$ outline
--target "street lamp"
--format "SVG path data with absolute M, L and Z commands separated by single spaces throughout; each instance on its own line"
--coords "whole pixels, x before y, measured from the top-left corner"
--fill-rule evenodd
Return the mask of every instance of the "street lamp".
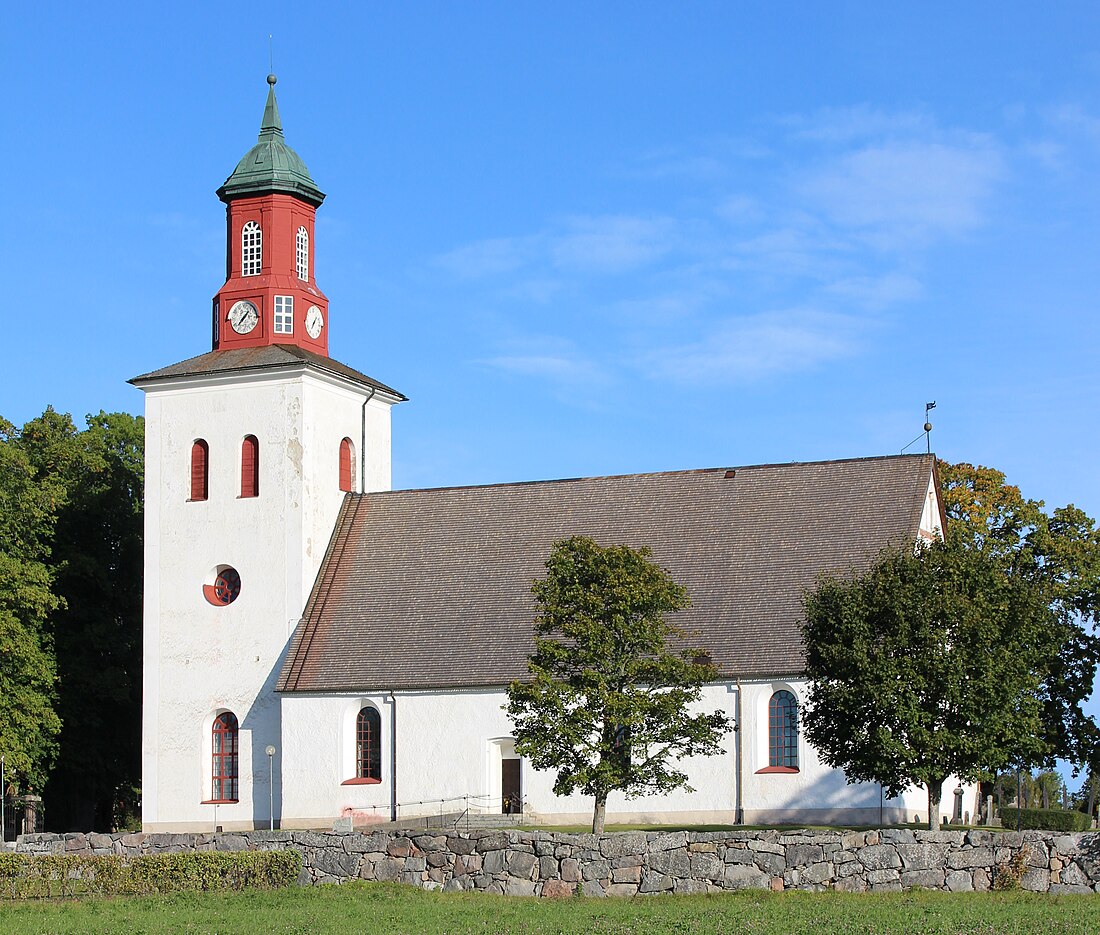
M 273 796 L 273 757 L 277 751 L 274 745 L 269 744 L 265 751 L 269 759 L 269 830 L 273 831 L 274 827 Z

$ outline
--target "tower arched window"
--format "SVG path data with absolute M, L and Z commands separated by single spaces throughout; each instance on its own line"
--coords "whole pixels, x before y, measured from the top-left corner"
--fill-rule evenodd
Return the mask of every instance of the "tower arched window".
M 339 455 L 339 490 L 350 493 L 354 488 L 354 473 L 355 469 L 354 458 L 354 448 L 350 439 L 346 437 L 340 442 Z
M 241 453 L 241 488 L 240 497 L 245 498 L 258 496 L 259 488 L 259 448 L 258 439 L 253 435 L 248 435 L 243 439 Z
M 262 267 L 262 232 L 259 224 L 254 221 L 249 221 L 242 227 L 242 276 L 260 275 Z
M 309 237 L 308 232 L 305 227 L 299 227 L 296 236 L 296 267 L 298 279 L 308 281 L 309 275 Z
M 191 466 L 190 501 L 204 501 L 208 499 L 208 446 L 205 440 L 199 439 L 193 443 L 191 453 Z
M 365 706 L 359 711 L 356 721 L 356 778 L 381 782 L 381 720 L 378 710 L 371 706 Z
M 798 770 L 798 739 L 797 704 L 794 694 L 787 690 L 779 690 L 772 695 L 769 704 L 769 767 Z
M 211 734 L 212 766 L 212 781 L 211 800 L 217 802 L 234 802 L 238 800 L 239 749 L 238 722 L 233 712 L 223 712 L 214 721 Z

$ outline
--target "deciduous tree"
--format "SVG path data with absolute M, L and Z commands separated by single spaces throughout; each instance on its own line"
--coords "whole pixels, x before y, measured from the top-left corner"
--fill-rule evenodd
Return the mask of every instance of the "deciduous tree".
M 1017 758 L 1040 759 L 1050 751 L 1042 738 L 1043 678 L 1060 646 L 1059 621 L 1035 583 L 1009 574 L 982 550 L 967 548 L 956 541 L 884 552 L 866 573 L 845 579 L 825 578 L 805 599 L 806 618 L 803 628 L 809 689 L 801 720 L 807 737 L 828 764 L 845 770 L 849 781 L 880 781 L 892 797 L 914 783 L 928 786 L 929 827 L 936 827 L 943 781 L 950 775 L 976 781 L 984 770 L 1002 768 Z
M 594 797 L 593 832 L 603 831 L 608 793 L 618 789 L 630 797 L 687 786 L 687 777 L 677 761 L 686 756 L 719 754 L 721 738 L 731 727 L 722 712 L 691 713 L 701 696 L 701 686 L 715 675 L 714 667 L 701 661 L 701 650 L 684 646 L 685 635 L 667 619 L 669 615 L 689 605 L 687 592 L 650 559 L 650 551 L 621 545 L 601 546 L 589 538 L 575 537 L 556 543 L 546 563 L 547 576 L 531 586 L 537 605 L 535 649 L 528 662 L 531 679 L 509 685 L 507 711 L 515 726 L 516 750 L 537 768 L 557 770 L 554 793 L 565 796 L 577 790 Z

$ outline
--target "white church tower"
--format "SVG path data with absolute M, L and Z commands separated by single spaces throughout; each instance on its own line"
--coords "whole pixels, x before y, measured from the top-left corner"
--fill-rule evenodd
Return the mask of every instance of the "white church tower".
M 130 381 L 146 393 L 146 459 L 142 820 L 146 831 L 246 829 L 279 822 L 281 754 L 280 702 L 273 689 L 288 643 L 315 581 L 345 492 L 390 489 L 390 409 L 403 395 L 328 357 L 329 303 L 314 279 L 314 214 L 324 199 L 301 159 L 284 143 L 272 76 L 259 139 L 217 193 L 227 206 L 227 279 L 213 300 L 213 350 Z

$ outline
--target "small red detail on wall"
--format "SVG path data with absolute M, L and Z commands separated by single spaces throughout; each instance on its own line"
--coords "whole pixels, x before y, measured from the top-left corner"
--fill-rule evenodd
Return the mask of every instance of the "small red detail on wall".
M 244 498 L 257 497 L 259 492 L 259 450 L 257 437 L 250 435 L 243 440 L 241 455 L 241 491 L 240 496 Z
M 190 501 L 204 501 L 208 499 L 208 445 L 204 440 L 200 439 L 194 442 L 191 453 L 191 474 Z
M 212 582 L 203 585 L 203 594 L 208 602 L 216 606 L 225 606 L 235 601 L 241 592 L 241 579 L 239 574 L 234 568 L 227 566 L 222 566 L 217 572 Z
M 796 768 L 780 766 L 767 766 L 756 771 L 756 774 L 798 774 L 800 771 Z

